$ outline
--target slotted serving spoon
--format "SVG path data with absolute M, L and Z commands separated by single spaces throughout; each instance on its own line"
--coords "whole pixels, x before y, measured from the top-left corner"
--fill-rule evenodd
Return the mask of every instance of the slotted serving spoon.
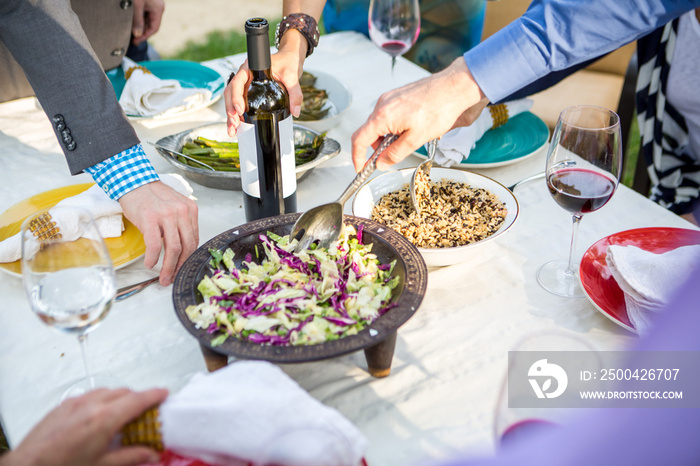
M 312 243 L 318 241 L 318 247 L 328 248 L 339 239 L 343 222 L 343 206 L 348 199 L 353 196 L 356 192 L 375 170 L 377 160 L 381 153 L 399 137 L 395 135 L 388 135 L 384 139 L 337 201 L 312 208 L 301 215 L 293 227 L 290 238 L 296 238 L 303 233 L 295 249 L 297 251 L 308 249 Z
M 426 177 L 430 175 L 431 170 L 437 147 L 438 139 L 434 139 L 428 142 L 428 159 L 419 164 L 415 170 L 410 180 L 410 188 L 411 200 L 415 211 L 419 218 L 422 217 L 416 193 L 416 180 L 421 172 L 425 174 Z

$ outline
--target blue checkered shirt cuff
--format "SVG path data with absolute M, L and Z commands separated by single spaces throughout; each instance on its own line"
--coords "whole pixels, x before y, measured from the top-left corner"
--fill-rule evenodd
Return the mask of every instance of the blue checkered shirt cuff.
M 108 195 L 112 200 L 117 200 L 129 192 L 143 185 L 159 180 L 158 175 L 145 154 L 142 145 L 138 144 L 106 160 L 85 169 L 86 173 L 90 174 L 94 180 Z

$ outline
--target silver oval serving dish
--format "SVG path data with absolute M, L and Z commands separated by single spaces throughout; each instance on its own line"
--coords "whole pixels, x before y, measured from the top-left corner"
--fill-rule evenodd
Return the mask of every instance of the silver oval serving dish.
M 221 141 L 235 141 L 236 139 L 228 136 L 225 123 L 215 123 L 201 126 L 165 137 L 157 141 L 156 146 L 157 152 L 182 173 L 188 179 L 201 185 L 217 189 L 234 190 L 241 190 L 241 178 L 239 172 L 212 171 L 205 168 L 197 168 L 182 163 L 177 159 L 177 155 L 167 150 L 181 152 L 184 145 L 200 136 L 210 139 Z M 336 156 L 340 153 L 340 145 L 336 140 L 326 137 L 316 157 L 312 160 L 296 167 L 296 175 L 297 181 L 304 179 L 315 167 Z M 294 128 L 295 145 L 308 144 L 320 133 L 295 123 Z

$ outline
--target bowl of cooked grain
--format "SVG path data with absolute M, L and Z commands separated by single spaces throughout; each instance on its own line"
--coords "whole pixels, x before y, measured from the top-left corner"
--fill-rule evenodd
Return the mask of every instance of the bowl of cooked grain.
M 397 231 L 418 247 L 428 266 L 448 266 L 467 260 L 477 246 L 501 236 L 513 226 L 519 214 L 519 204 L 513 193 L 501 183 L 479 174 L 463 170 L 435 167 L 422 188 L 418 187 L 417 191 L 431 194 L 419 197 L 422 215 L 418 216 L 412 206 L 409 188 L 409 181 L 415 169 L 409 168 L 387 172 L 366 182 L 357 193 L 352 204 L 353 215 L 372 219 Z

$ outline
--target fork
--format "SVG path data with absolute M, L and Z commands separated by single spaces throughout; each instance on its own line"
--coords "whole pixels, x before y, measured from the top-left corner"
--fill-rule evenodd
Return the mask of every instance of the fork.
M 409 184 L 410 188 L 411 200 L 415 211 L 418 217 L 421 218 L 421 213 L 419 205 L 418 196 L 416 191 L 417 179 L 420 173 L 423 173 L 424 177 L 429 177 L 434 160 L 439 139 L 434 139 L 428 142 L 428 159 L 422 162 L 414 171 Z
M 120 288 L 116 291 L 115 301 L 120 301 L 130 297 L 138 293 L 148 286 L 159 281 L 159 277 L 153 277 L 138 283 Z

